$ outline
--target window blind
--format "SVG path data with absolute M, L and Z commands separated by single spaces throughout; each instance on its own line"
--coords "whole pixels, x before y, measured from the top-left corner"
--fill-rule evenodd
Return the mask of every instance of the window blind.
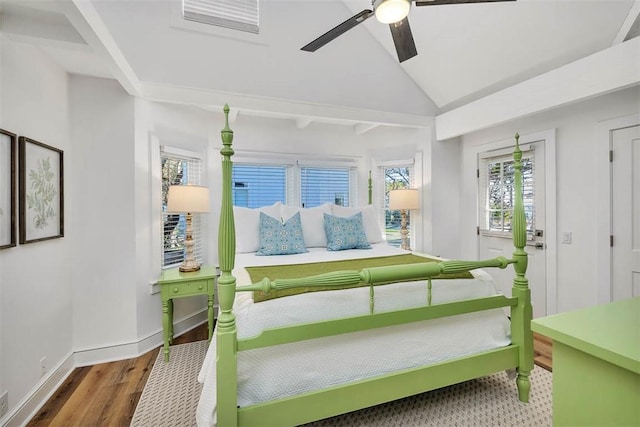
M 310 208 L 321 205 L 327 202 L 343 206 L 350 206 L 351 168 L 331 168 L 309 167 L 300 167 L 301 206 Z
M 259 32 L 259 7 L 258 0 L 183 0 L 183 15 L 184 19 L 207 24 L 258 34 Z
M 181 150 L 173 149 L 169 147 L 161 147 L 162 185 L 162 214 L 163 218 L 162 243 L 162 268 L 175 267 L 182 262 L 185 256 L 184 242 L 186 238 L 186 214 L 167 213 L 167 197 L 169 186 L 192 184 L 197 185 L 201 184 L 202 166 L 201 159 Z M 203 258 L 203 244 L 201 220 L 199 215 L 192 215 L 192 235 L 195 242 L 194 249 L 194 258 L 201 263 Z
M 287 166 L 278 166 L 254 164 L 240 164 L 234 163 L 232 171 L 232 185 L 233 205 L 251 208 L 256 208 L 273 204 L 278 201 L 286 204 L 286 194 L 287 182 L 286 178 Z

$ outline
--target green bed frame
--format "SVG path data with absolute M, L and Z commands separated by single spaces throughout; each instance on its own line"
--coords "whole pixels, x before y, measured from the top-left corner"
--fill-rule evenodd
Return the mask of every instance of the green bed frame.
M 266 280 L 250 286 L 236 287 L 236 280 L 232 273 L 235 260 L 235 242 L 232 200 L 232 150 L 233 133 L 228 124 L 229 107 L 224 105 L 225 126 L 222 132 L 222 200 L 219 229 L 219 258 L 221 273 L 218 284 L 220 310 L 217 322 L 217 423 L 218 427 L 247 426 L 293 426 L 341 414 L 506 370 L 516 368 L 518 395 L 521 402 L 528 402 L 530 387 L 529 375 L 533 367 L 533 339 L 531 329 L 532 309 L 528 281 L 525 275 L 527 264 L 525 220 L 522 197 L 521 154 L 516 134 L 515 162 L 516 200 L 513 223 L 513 240 L 515 248 L 512 259 L 502 257 L 481 261 L 455 261 L 372 268 L 355 271 L 334 272 L 312 277 L 289 280 Z M 237 404 L 237 353 L 246 350 L 430 319 L 438 318 L 509 306 L 511 315 L 511 345 L 423 367 L 405 370 L 276 400 L 240 408 Z M 385 313 L 372 314 L 316 323 L 278 328 L 266 331 L 258 337 L 238 340 L 235 318 L 232 308 L 236 292 L 330 285 L 340 286 L 363 282 L 371 286 L 394 279 L 406 279 L 432 277 L 442 273 L 455 273 L 490 267 L 505 268 L 512 263 L 515 271 L 511 298 L 501 295 Z

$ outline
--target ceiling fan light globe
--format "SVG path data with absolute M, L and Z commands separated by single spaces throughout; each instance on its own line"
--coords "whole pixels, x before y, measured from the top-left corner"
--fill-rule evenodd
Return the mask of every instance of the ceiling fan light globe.
M 379 22 L 387 24 L 398 22 L 406 18 L 409 12 L 411 3 L 410 0 L 375 0 L 374 5 L 376 18 Z

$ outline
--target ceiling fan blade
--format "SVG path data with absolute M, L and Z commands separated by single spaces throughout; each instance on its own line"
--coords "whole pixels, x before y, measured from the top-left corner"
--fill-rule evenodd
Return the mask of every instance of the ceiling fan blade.
M 356 15 L 350 18 L 301 48 L 304 51 L 313 52 L 364 21 L 375 14 L 373 10 L 365 9 Z
M 517 0 L 416 0 L 415 3 L 416 6 L 426 6 L 441 5 L 458 4 L 479 3 L 496 2 L 513 1 Z
M 417 55 L 417 52 L 415 44 L 409 24 L 408 18 L 404 18 L 404 19 L 395 23 L 389 24 L 399 61 L 402 62 L 411 58 Z

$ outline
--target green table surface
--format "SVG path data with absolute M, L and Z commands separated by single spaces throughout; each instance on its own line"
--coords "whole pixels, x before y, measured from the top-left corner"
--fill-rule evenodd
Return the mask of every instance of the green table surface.
M 205 278 L 211 278 L 216 276 L 216 266 L 202 266 L 199 270 L 192 272 L 180 272 L 178 268 L 168 269 L 170 270 L 164 270 L 161 275 L 160 280 L 163 284 L 165 284 L 177 281 L 181 281 L 186 279 L 195 280 Z
M 640 297 L 586 308 L 536 319 L 532 321 L 532 330 L 545 336 L 633 372 L 640 375 Z

